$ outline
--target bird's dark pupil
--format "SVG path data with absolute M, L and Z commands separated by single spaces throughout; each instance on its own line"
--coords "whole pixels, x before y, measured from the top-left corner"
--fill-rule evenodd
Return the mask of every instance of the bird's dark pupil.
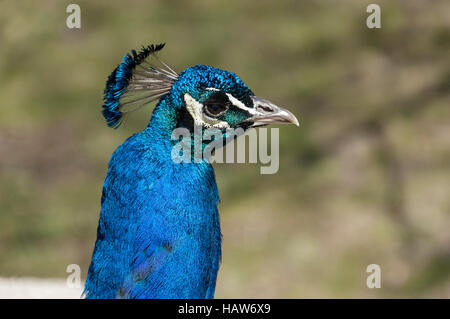
M 212 103 L 207 105 L 208 111 L 210 113 L 213 115 L 216 115 L 223 111 L 225 108 L 225 106 L 221 104 L 216 103 Z
M 213 113 L 220 112 L 221 108 L 222 107 L 218 104 L 212 104 L 211 106 L 210 104 L 210 109 Z

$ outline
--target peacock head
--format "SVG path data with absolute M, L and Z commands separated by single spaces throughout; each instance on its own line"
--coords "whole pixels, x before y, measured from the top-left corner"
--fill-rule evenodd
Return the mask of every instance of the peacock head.
M 163 48 L 164 44 L 144 46 L 139 53 L 134 50 L 124 56 L 121 63 L 112 73 L 107 80 L 104 96 L 103 114 L 109 126 L 115 128 L 119 127 L 125 115 L 150 102 L 160 99 L 152 117 L 157 120 L 162 118 L 171 125 L 172 130 L 179 127 L 191 129 L 196 126 L 205 129 L 217 129 L 223 131 L 239 128 L 245 129 L 277 123 L 289 123 L 299 125 L 298 121 L 292 113 L 265 99 L 255 96 L 246 84 L 234 73 L 204 65 L 198 65 L 188 68 L 179 74 L 158 58 L 157 53 Z

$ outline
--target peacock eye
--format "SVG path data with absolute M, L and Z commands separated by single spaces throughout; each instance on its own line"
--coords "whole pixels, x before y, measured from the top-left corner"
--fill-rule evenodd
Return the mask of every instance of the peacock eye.
M 209 116 L 213 117 L 217 117 L 222 114 L 228 109 L 228 104 L 226 103 L 212 102 L 206 104 L 204 109 L 206 114 Z
M 217 90 L 204 102 L 204 106 L 203 110 L 204 114 L 210 117 L 216 118 L 220 116 L 226 112 L 229 107 L 230 103 L 230 102 L 226 94 L 222 91 Z

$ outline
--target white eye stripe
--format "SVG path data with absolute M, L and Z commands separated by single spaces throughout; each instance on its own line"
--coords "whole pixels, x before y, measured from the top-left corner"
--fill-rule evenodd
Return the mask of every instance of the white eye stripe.
M 256 114 L 256 110 L 254 108 L 250 108 L 246 106 L 246 105 L 229 93 L 225 93 L 227 96 L 230 102 L 235 106 L 245 111 L 246 111 L 252 115 L 254 115 Z M 216 88 L 210 87 L 208 88 L 206 88 L 206 90 L 213 91 L 222 91 Z
M 235 106 L 251 114 L 251 115 L 255 115 L 256 114 L 256 110 L 254 108 L 250 108 L 246 106 L 246 105 L 236 98 L 231 94 L 230 93 L 226 93 L 230 102 Z

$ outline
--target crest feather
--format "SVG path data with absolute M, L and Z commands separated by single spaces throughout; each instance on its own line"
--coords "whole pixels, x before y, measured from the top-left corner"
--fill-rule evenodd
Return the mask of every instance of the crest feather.
M 178 74 L 171 68 L 157 57 L 155 54 L 163 48 L 165 44 L 152 45 L 142 48 L 140 52 L 133 50 L 122 58 L 122 61 L 109 76 L 106 82 L 106 87 L 104 91 L 104 101 L 102 113 L 105 118 L 108 125 L 113 128 L 118 128 L 122 122 L 124 115 L 134 111 L 146 104 L 158 99 L 169 92 L 173 84 L 178 79 Z

